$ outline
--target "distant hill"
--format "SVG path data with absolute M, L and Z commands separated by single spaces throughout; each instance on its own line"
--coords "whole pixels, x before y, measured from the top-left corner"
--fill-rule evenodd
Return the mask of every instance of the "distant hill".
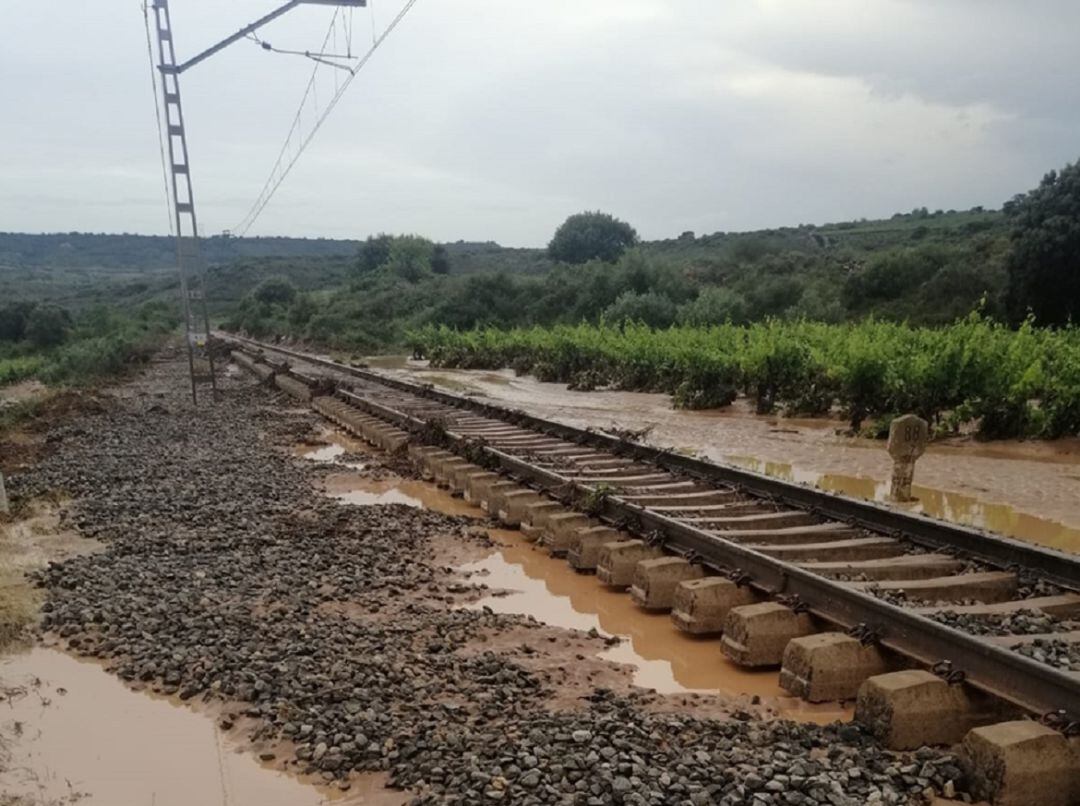
M 150 236 L 127 234 L 66 233 L 33 234 L 0 232 L 0 266 L 23 267 L 122 269 L 126 268 L 145 269 L 174 267 L 176 259 L 175 242 L 171 236 Z M 243 258 L 260 257 L 303 257 L 354 254 L 358 245 L 357 241 L 279 237 L 254 237 L 236 238 L 217 235 L 202 239 L 203 255 L 210 264 L 224 263 Z
M 871 314 L 922 321 L 947 321 L 971 309 L 985 290 L 998 294 L 1003 285 L 1002 257 L 1008 240 L 1002 212 L 981 210 L 931 212 L 922 208 L 883 220 L 843 222 L 734 233 L 682 234 L 676 237 L 642 243 L 639 250 L 650 260 L 671 266 L 696 286 L 724 286 L 752 299 L 751 309 L 773 313 L 785 311 L 836 318 Z M 174 245 L 171 237 L 80 233 L 29 234 L 0 233 L 0 298 L 49 300 L 75 309 L 102 303 L 136 304 L 154 299 L 175 300 L 177 292 Z M 212 236 L 202 242 L 208 265 L 209 298 L 214 311 L 226 311 L 262 280 L 277 275 L 288 277 L 300 291 L 329 291 L 347 286 L 353 272 L 360 241 L 277 237 L 243 238 Z M 510 248 L 491 242 L 458 241 L 443 244 L 449 258 L 451 275 L 513 275 L 525 279 L 545 277 L 554 267 L 543 248 Z M 806 309 L 792 307 L 797 299 L 803 299 Z

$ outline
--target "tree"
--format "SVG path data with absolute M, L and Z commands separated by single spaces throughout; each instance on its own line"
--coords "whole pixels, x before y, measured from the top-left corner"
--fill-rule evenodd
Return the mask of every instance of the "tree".
M 384 264 L 392 274 L 411 283 L 416 283 L 432 273 L 432 260 L 434 249 L 432 242 L 420 236 L 412 235 L 393 237 L 388 261 Z
M 432 255 L 430 260 L 432 272 L 436 274 L 445 275 L 450 273 L 451 265 L 449 257 L 445 247 L 441 244 L 436 244 L 433 249 Z
M 34 303 L 26 302 L 12 302 L 0 307 L 0 341 L 16 342 L 22 340 L 25 336 L 26 327 L 28 318 L 34 307 Z
M 373 272 L 382 266 L 389 260 L 392 246 L 394 240 L 392 236 L 383 233 L 373 236 L 369 236 L 360 247 L 358 257 L 358 271 L 362 274 Z
M 44 349 L 56 346 L 64 342 L 72 324 L 70 315 L 66 310 L 52 305 L 41 305 L 34 308 L 30 313 L 26 321 L 25 338 L 36 347 Z
M 1012 225 L 1010 236 L 1011 248 L 1006 265 L 1008 277 L 1007 302 L 1010 315 L 1015 322 L 1024 319 L 1029 309 L 1041 325 L 1060 325 L 1080 318 L 1080 162 L 1065 166 L 1060 172 L 1051 171 L 1043 178 L 1039 187 L 1006 203 L 1004 209 Z
M 255 287 L 251 293 L 253 298 L 263 304 L 278 304 L 288 306 L 296 298 L 297 290 L 294 284 L 286 278 L 278 276 L 265 279 Z
M 319 311 L 319 307 L 310 294 L 304 293 L 296 296 L 288 310 L 288 320 L 291 325 L 298 330 L 304 327 Z
M 635 244 L 638 239 L 636 231 L 628 224 L 608 214 L 596 211 L 570 215 L 556 231 L 548 246 L 548 256 L 554 260 L 574 264 L 581 264 L 593 259 L 597 259 L 607 262 L 615 262 L 627 248 Z

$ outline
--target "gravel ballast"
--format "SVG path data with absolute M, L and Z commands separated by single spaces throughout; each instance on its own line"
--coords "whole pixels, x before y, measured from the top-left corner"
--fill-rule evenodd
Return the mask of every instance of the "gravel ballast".
M 758 718 L 743 712 L 722 720 L 652 708 L 658 696 L 636 690 L 595 687 L 571 706 L 558 699 L 552 674 L 522 658 L 543 655 L 567 633 L 522 616 L 461 607 L 462 578 L 438 562 L 435 538 L 483 548 L 489 539 L 471 521 L 398 505 L 349 507 L 313 492 L 320 471 L 288 454 L 288 447 L 309 433 L 317 420 L 243 376 L 229 375 L 220 404 L 193 410 L 186 400 L 185 363 L 169 359 L 122 389 L 115 403 L 60 424 L 50 435 L 52 450 L 37 466 L 11 479 L 11 492 L 22 499 L 64 490 L 73 500 L 67 517 L 83 535 L 103 541 L 104 551 L 51 566 L 37 576 L 47 594 L 41 630 L 76 653 L 105 660 L 108 668 L 131 684 L 220 705 L 220 725 L 252 731 L 252 738 L 282 741 L 289 768 L 345 787 L 352 772 L 387 771 L 391 785 L 412 790 L 415 804 L 814 804 L 921 803 L 929 794 L 963 788 L 962 776 L 952 755 L 925 749 L 913 754 L 887 754 L 857 725 L 819 726 Z M 603 651 L 605 639 L 581 633 L 575 637 Z M 524 636 L 511 649 L 490 638 L 502 635 Z

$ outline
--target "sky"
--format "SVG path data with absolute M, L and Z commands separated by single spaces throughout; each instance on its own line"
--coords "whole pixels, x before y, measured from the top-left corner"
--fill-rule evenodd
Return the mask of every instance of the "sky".
M 358 239 L 376 232 L 414 232 L 440 241 L 493 240 L 509 246 L 542 246 L 567 214 L 597 208 L 628 221 L 647 239 L 887 216 L 898 211 L 994 207 L 1037 184 L 1043 173 L 1080 158 L 1080 3 L 1070 0 L 505 0 L 420 0 L 357 76 L 248 233 Z M 168 232 L 168 221 L 141 0 L 97 0 L 85 3 L 0 0 L 0 231 Z M 301 56 L 274 54 L 244 40 L 185 73 L 181 84 L 197 206 L 204 235 L 236 228 L 260 193 L 294 119 L 315 64 Z M 281 0 L 170 0 L 176 47 L 183 60 L 275 7 Z M 307 4 L 266 26 L 259 35 L 280 49 L 319 50 L 334 10 Z M 352 14 L 354 52 L 362 52 L 402 7 L 404 0 L 375 0 Z M 301 123 L 305 133 L 316 119 L 312 97 L 324 103 L 346 72 L 320 66 Z

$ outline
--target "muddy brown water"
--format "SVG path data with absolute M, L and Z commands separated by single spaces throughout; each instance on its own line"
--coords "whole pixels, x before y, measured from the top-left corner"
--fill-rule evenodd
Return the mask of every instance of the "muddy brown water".
M 716 638 L 696 638 L 676 630 L 667 614 L 648 613 L 635 606 L 627 594 L 601 586 L 593 575 L 578 574 L 565 562 L 526 542 L 518 530 L 488 529 L 488 533 L 498 546 L 489 556 L 457 567 L 473 582 L 481 582 L 498 592 L 469 605 L 474 608 L 487 607 L 497 612 L 527 614 L 547 624 L 620 637 L 620 643 L 599 656 L 632 668 L 634 684 L 665 694 L 697 693 L 722 695 L 736 703 L 749 703 L 754 696 L 781 715 L 796 720 L 826 723 L 851 717 L 851 710 L 833 704 L 813 705 L 787 695 L 778 685 L 777 671 L 748 672 L 724 658 Z M 344 502 L 359 505 L 398 503 L 466 517 L 485 518 L 485 512 L 429 483 L 395 478 L 373 480 L 356 471 L 329 474 L 324 482 L 325 493 Z M 356 450 L 356 441 L 329 430 L 325 435 L 331 443 Z M 333 453 L 324 447 L 302 446 L 297 454 L 313 459 Z
M 315 787 L 277 768 L 282 761 L 259 762 L 253 747 L 236 742 L 237 730 L 222 732 L 211 717 L 168 699 L 133 691 L 97 664 L 81 661 L 61 651 L 40 647 L 0 660 L 0 679 L 4 691 L 0 704 L 0 730 L 6 738 L 8 756 L 0 773 L 0 793 L 25 797 L 29 803 L 82 803 L 106 806 L 235 806 L 239 804 L 265 806 L 399 806 L 409 800 L 408 794 L 385 789 L 383 776 L 356 776 L 349 791 Z
M 979 527 L 1053 548 L 1074 552 L 1080 551 L 1080 529 L 1059 522 L 1020 511 L 1006 504 L 987 502 L 970 495 L 914 484 L 912 490 L 915 501 L 910 504 L 892 504 L 910 511 L 961 524 Z M 730 456 L 728 461 L 753 471 L 852 497 L 886 503 L 890 485 L 887 481 L 835 473 L 819 473 L 800 469 L 787 462 L 764 462 L 754 457 Z
M 579 427 L 650 429 L 645 442 L 859 498 L 884 501 L 892 467 L 883 442 L 842 436 L 843 421 L 756 415 L 744 398 L 725 410 L 674 411 L 667 395 L 613 391 L 576 392 L 561 384 L 541 382 L 530 376 L 517 376 L 510 370 L 493 371 L 432 369 L 426 363 L 399 356 L 382 358 L 375 367 L 409 379 L 428 382 Z M 979 527 L 1062 550 L 1080 552 L 1080 440 L 975 442 L 965 438 L 934 443 L 917 464 L 914 493 L 919 500 L 914 509 L 933 517 Z

